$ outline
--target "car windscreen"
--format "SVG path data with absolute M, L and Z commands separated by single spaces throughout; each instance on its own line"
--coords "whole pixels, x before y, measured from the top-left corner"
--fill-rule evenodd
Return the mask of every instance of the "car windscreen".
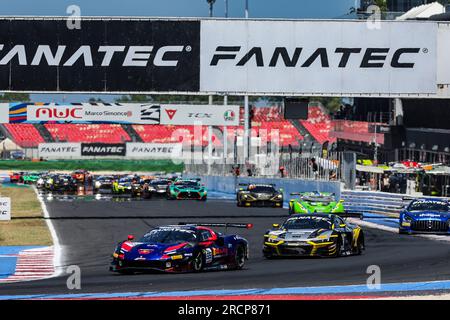
M 302 200 L 309 202 L 325 203 L 334 202 L 335 200 L 333 197 L 329 196 L 304 196 L 306 197 L 302 197 Z
M 170 228 L 163 228 L 159 229 L 154 229 L 149 232 L 142 237 L 140 241 L 142 242 L 155 243 L 174 243 L 193 242 L 197 242 L 197 236 L 195 231 L 193 230 Z
M 198 187 L 199 185 L 199 183 L 195 181 L 178 181 L 180 182 L 176 182 L 175 185 L 178 186 L 194 187 Z
M 412 203 L 411 203 L 408 209 L 410 211 L 437 211 L 448 212 L 449 210 L 449 204 L 445 202 L 439 201 L 416 201 Z
M 283 224 L 282 228 L 287 230 L 292 229 L 331 229 L 332 224 L 330 220 L 330 219 L 323 217 L 318 217 L 304 216 L 302 217 L 290 218 Z
M 168 185 L 169 183 L 169 181 L 165 180 L 155 180 L 150 182 L 152 183 L 150 184 L 155 185 Z
M 248 188 L 248 192 L 249 191 L 257 193 L 273 193 L 277 191 L 271 186 L 249 186 Z

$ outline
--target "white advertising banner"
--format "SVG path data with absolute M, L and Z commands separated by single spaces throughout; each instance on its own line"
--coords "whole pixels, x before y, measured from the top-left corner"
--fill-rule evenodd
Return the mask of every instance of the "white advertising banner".
M 77 159 L 81 157 L 81 143 L 40 143 L 38 149 L 38 157 L 46 159 Z
M 126 152 L 127 158 L 157 159 L 179 159 L 182 154 L 182 144 L 178 143 L 126 143 Z
M 200 92 L 221 92 L 273 94 L 336 95 L 362 95 L 434 94 L 437 90 L 436 58 L 437 54 L 437 23 L 424 22 L 386 21 L 380 22 L 352 21 L 247 21 L 201 20 Z
M 9 106 L 11 104 L 7 103 L 0 103 L 0 123 L 9 123 L 9 111 L 10 113 Z
M 10 198 L 2 197 L 0 199 L 0 220 L 3 221 L 7 220 L 11 220 L 11 202 Z
M 152 105 L 130 104 L 115 104 L 109 105 L 84 103 L 76 105 L 75 104 L 61 105 L 27 105 L 27 122 L 38 123 L 44 123 L 50 121 L 81 123 L 109 122 L 131 124 L 159 124 L 159 106 Z
M 202 125 L 207 126 L 211 125 L 216 126 L 239 126 L 239 105 L 161 105 L 161 117 L 160 123 L 167 125 Z

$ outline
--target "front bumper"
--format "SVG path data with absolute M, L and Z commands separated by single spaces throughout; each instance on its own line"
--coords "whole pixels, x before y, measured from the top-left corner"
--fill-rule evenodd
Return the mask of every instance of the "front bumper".
M 401 233 L 416 234 L 435 234 L 450 235 L 450 227 L 446 221 L 434 220 L 414 220 L 410 222 L 405 221 L 401 221 L 399 226 L 399 230 Z
M 256 200 L 246 199 L 242 199 L 241 202 L 242 202 L 244 206 L 251 207 L 251 206 L 258 207 L 275 207 L 282 208 L 283 206 L 283 200 Z
M 112 272 L 117 272 L 130 270 L 135 271 L 148 271 L 175 272 L 185 272 L 190 270 L 190 265 L 189 260 L 185 259 L 175 260 L 168 259 L 164 260 L 124 260 L 113 258 L 109 270 Z
M 264 256 L 281 257 L 326 257 L 333 256 L 336 252 L 336 243 L 331 241 L 329 242 L 318 243 L 308 242 L 300 242 L 296 243 L 292 242 L 275 243 L 265 242 L 263 248 L 263 252 Z

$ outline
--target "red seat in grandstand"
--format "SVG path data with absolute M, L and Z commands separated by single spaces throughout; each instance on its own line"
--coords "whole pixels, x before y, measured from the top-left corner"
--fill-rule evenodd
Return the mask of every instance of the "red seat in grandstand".
M 16 143 L 21 147 L 37 147 L 41 143 L 45 142 L 43 138 L 33 124 L 4 124 L 4 126 L 10 134 L 12 138 L 12 140 Z
M 45 126 L 52 136 L 55 141 L 77 142 L 98 143 L 120 143 L 132 140 L 119 124 L 45 124 Z

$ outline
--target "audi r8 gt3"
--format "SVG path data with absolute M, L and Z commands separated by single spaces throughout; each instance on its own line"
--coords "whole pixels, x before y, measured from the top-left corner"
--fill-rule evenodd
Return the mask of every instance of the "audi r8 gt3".
M 199 179 L 194 180 L 190 179 L 181 179 L 176 181 L 168 186 L 166 196 L 167 194 L 167 199 L 171 200 L 178 199 L 192 199 L 206 201 L 207 199 L 207 188 L 199 182 Z
M 275 185 L 271 184 L 239 184 L 240 188 L 237 192 L 237 206 L 240 207 L 244 206 L 248 207 L 252 206 L 267 207 L 272 207 L 283 208 L 283 189 L 276 190 Z
M 450 234 L 450 202 L 447 200 L 432 198 L 413 199 L 406 208 L 400 212 L 399 221 L 399 233 L 404 234 L 422 233 L 445 234 Z
M 111 191 L 112 189 L 112 185 L 115 178 L 112 176 L 100 176 L 96 178 L 94 182 L 94 191 L 98 192 Z
M 157 180 L 152 180 L 150 183 L 150 188 L 151 192 L 155 195 L 166 195 L 168 187 L 172 184 L 172 181 L 168 179 L 155 179 Z
M 345 213 L 344 205 L 343 204 L 344 200 L 336 200 L 334 193 L 320 192 L 306 192 L 302 193 L 291 193 L 291 195 L 298 196 L 298 198 L 291 199 L 289 202 L 289 214 L 304 213 L 328 213 L 341 214 Z
M 268 230 L 264 236 L 263 254 L 266 258 L 296 256 L 308 256 L 331 257 L 354 255 L 360 255 L 365 248 L 364 235 L 362 230 L 358 225 L 353 225 L 345 221 L 340 216 L 332 214 L 299 214 L 289 217 L 282 225 L 274 224 L 272 229 Z
M 125 273 L 132 273 L 136 271 L 153 270 L 168 272 L 198 272 L 206 270 L 242 269 L 248 257 L 248 241 L 238 235 L 228 235 L 216 232 L 209 227 L 226 227 L 251 228 L 252 224 L 239 224 L 225 223 L 221 224 L 206 223 L 202 224 L 187 224 L 160 226 L 150 230 L 143 237 L 136 241 L 133 236 L 128 236 L 128 240 L 120 242 L 114 251 L 110 271 Z

